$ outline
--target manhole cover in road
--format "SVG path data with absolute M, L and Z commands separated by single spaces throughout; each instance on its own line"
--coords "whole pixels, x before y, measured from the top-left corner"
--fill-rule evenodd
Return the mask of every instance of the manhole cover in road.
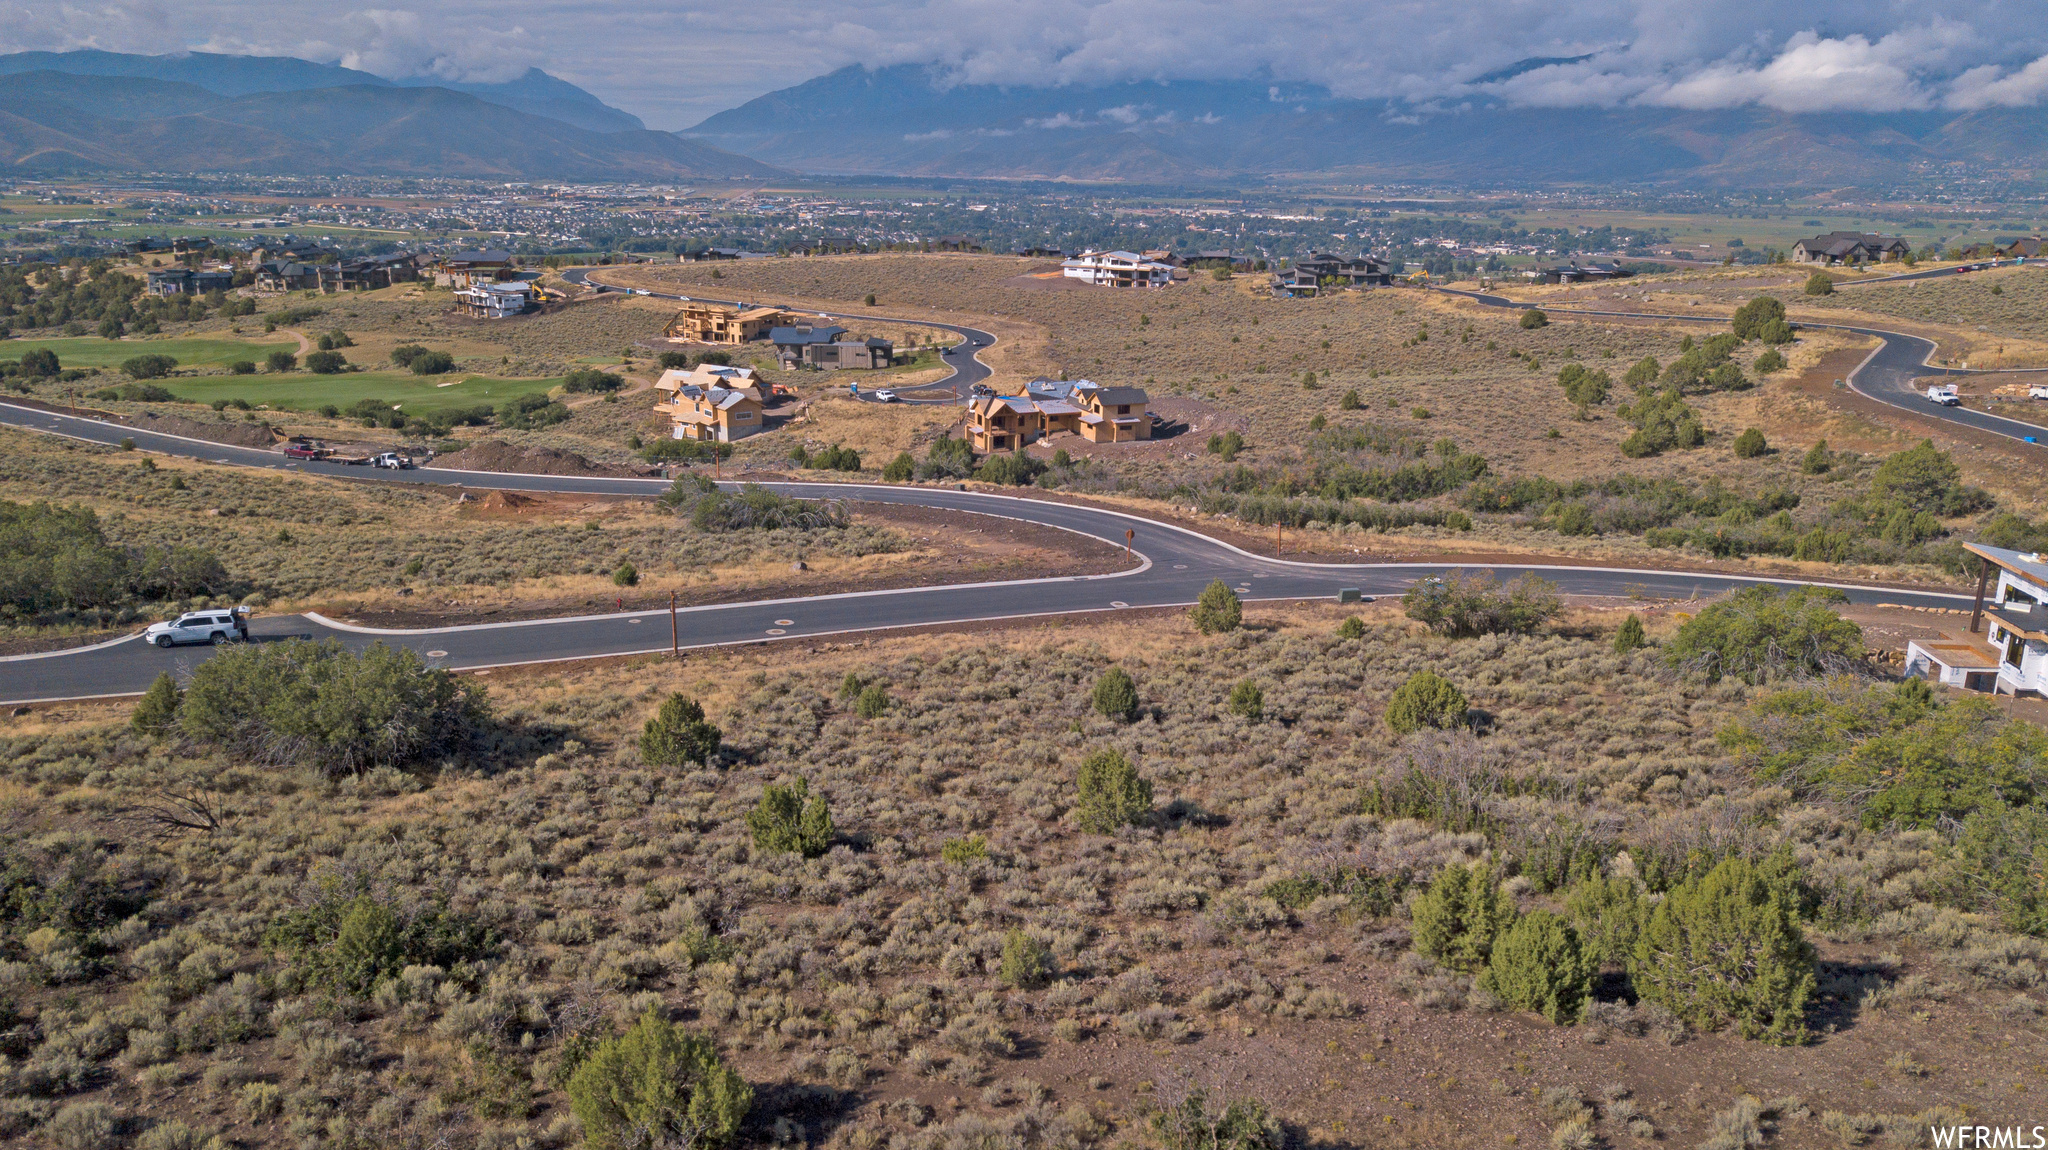
M 777 626 L 784 627 L 793 626 L 793 620 L 785 619 L 779 619 L 774 621 Z
M 1263 578 L 1268 577 L 1266 573 L 1255 573 L 1251 578 Z
M 1112 601 L 1111 606 L 1118 609 L 1126 608 L 1129 606 L 1127 602 L 1121 601 Z
M 430 658 L 443 658 L 447 656 L 448 652 L 444 650 L 430 650 L 425 653 Z
M 770 635 L 780 635 L 785 634 L 785 631 L 781 628 L 770 628 L 765 632 Z
M 643 622 L 641 619 L 635 618 L 627 621 L 631 624 L 637 625 Z
M 1172 569 L 1179 570 L 1184 570 L 1188 569 L 1188 565 L 1184 564 L 1174 564 Z

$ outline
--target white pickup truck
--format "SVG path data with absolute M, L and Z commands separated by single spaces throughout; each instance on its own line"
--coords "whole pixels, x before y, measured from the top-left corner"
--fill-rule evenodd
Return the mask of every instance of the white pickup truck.
M 1960 398 L 1955 385 L 1934 385 L 1927 388 L 1926 397 L 1930 402 L 1942 406 L 1956 406 L 1960 405 Z
M 2028 397 L 2031 399 L 2048 399 L 2048 385 L 2030 385 L 2028 389 Z

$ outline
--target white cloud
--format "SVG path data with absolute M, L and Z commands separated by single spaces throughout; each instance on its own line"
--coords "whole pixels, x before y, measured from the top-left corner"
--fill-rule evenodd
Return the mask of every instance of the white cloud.
M 1140 106 L 1135 104 L 1127 104 L 1116 107 L 1100 109 L 1097 114 L 1104 119 L 1127 125 L 1136 123 L 1141 117 Z
M 1468 0 L 1455 4 L 1414 0 L 838 0 L 821 21 L 817 10 L 705 0 L 609 0 L 602 6 L 553 0 L 372 0 L 386 6 L 361 10 L 308 0 L 0 0 L 0 49 L 96 47 L 148 53 L 194 48 L 314 57 L 388 75 L 496 81 L 537 65 L 663 127 L 681 127 L 725 107 L 849 64 L 932 63 L 956 82 L 1078 87 L 1128 80 L 1256 79 L 1276 104 L 1298 106 L 1299 85 L 1322 85 L 1341 95 L 1425 102 L 1493 98 L 1540 106 L 1652 104 L 1706 109 L 1752 105 L 1809 111 L 2036 106 L 2048 98 L 2048 32 L 2043 0 L 1785 0 L 1766 6 L 1734 0 Z M 1474 80 L 1531 59 L 1590 56 L 1582 63 L 1536 68 L 1484 86 Z
M 1976 110 L 1991 107 L 2023 107 L 2040 105 L 2048 94 L 2048 56 L 2043 56 L 2019 69 L 2010 71 L 1995 64 L 1986 64 L 1971 68 L 1957 77 L 1943 101 L 1946 107 L 1962 110 Z

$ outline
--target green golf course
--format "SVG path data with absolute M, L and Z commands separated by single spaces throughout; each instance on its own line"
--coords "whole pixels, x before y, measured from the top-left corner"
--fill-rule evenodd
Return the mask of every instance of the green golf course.
M 192 337 L 165 339 L 128 338 L 111 341 L 97 336 L 33 340 L 8 340 L 0 343 L 0 359 L 17 359 L 31 350 L 47 349 L 57 355 L 62 368 L 115 368 L 132 357 L 156 354 L 172 356 L 184 368 L 223 367 L 244 359 L 261 364 L 270 352 L 281 349 L 295 352 L 299 344 L 290 336 L 262 340 L 209 337 Z
M 364 399 L 384 400 L 412 414 L 496 404 L 521 395 L 547 391 L 563 383 L 562 377 L 532 378 L 498 378 L 455 372 L 425 377 L 405 371 L 376 371 L 323 375 L 302 372 L 151 380 L 182 400 L 209 404 L 217 400 L 245 400 L 252 405 L 267 405 L 274 409 L 314 411 L 327 404 L 344 410 Z

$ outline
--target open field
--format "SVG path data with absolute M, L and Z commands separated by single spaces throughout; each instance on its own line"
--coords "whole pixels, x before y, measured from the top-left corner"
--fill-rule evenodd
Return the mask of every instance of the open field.
M 210 376 L 159 381 L 181 399 L 201 404 L 223 399 L 243 399 L 253 404 L 310 413 L 327 404 L 345 409 L 366 398 L 385 400 L 411 414 L 495 404 L 521 395 L 546 392 L 562 384 L 561 378 L 512 379 L 470 375 L 461 371 L 427 377 L 406 371 L 371 371 L 321 375 L 301 371 L 282 375 Z
M 130 733 L 125 706 L 71 704 L 0 722 L 0 788 L 19 874 L 101 875 L 132 900 L 83 944 L 57 931 L 9 951 L 10 1003 L 21 1023 L 4 1114 L 10 1136 L 29 1137 L 61 1107 L 103 1102 L 140 1126 L 176 1121 L 248 1146 L 577 1143 L 563 1082 L 578 1049 L 655 1007 L 708 1036 L 756 1094 L 744 1139 L 852 1147 L 1108 1147 L 1149 1144 L 1150 1117 L 1193 1090 L 1267 1105 L 1297 1146 L 1540 1147 L 1566 1127 L 1611 1145 L 1701 1145 L 1720 1127 L 1774 1126 L 1772 1145 L 1911 1144 L 1929 1122 L 2017 1122 L 2048 1104 L 2041 944 L 1933 900 L 1953 873 L 1930 832 L 1862 830 L 1831 802 L 1764 781 L 1713 737 L 1767 692 L 1663 674 L 1655 650 L 1617 657 L 1605 639 L 1629 608 L 1668 635 L 1671 610 L 1646 603 L 1575 613 L 1556 634 L 1454 641 L 1424 635 L 1385 604 L 1361 609 L 1363 637 L 1337 638 L 1338 608 L 1253 606 L 1244 633 L 1202 638 L 1180 616 L 1145 616 L 653 660 L 501 671 L 488 676 L 494 735 L 447 768 L 330 779 Z M 1774 1046 L 1695 1028 L 1628 996 L 1612 964 L 1577 1026 L 1503 1008 L 1470 979 L 1413 954 L 1404 899 L 1441 866 L 1486 856 L 1510 869 L 1509 899 L 1524 912 L 1563 906 L 1555 850 L 1586 850 L 1613 875 L 1652 874 L 1696 848 L 1758 858 L 1783 845 L 1824 898 L 1803 925 L 1820 952 L 1805 1044 Z M 451 965 L 413 968 L 360 993 L 337 993 L 265 933 L 328 891 L 481 931 Z M 837 837 L 815 860 L 761 849 L 743 822 L 767 785 L 801 779 L 829 802 Z M 1105 746 L 1125 752 L 1152 786 L 1149 814 L 1113 835 L 1076 826 L 1076 765 Z M 1365 812 L 1360 796 L 1413 772 L 1511 782 L 1477 799 L 1478 828 Z M 671 690 L 701 699 L 727 747 L 710 769 L 654 767 L 640 756 L 640 727 Z M 1381 722 L 1394 686 L 1423 667 L 1447 674 L 1486 718 L 1482 733 L 1394 735 Z M 154 838 L 120 817 L 167 789 L 207 794 L 218 828 Z M 1088 687 L 1112 663 L 1136 678 L 1142 713 L 1128 724 L 1091 710 Z M 1015 931 L 1043 944 L 1047 979 L 1016 987 L 1002 976 L 1002 952 Z M 839 690 L 848 674 L 886 691 L 882 715 L 863 719 Z M 1262 716 L 1229 714 L 1224 697 L 1239 678 L 1264 685 Z M 1299 894 L 1343 874 L 1371 880 L 1319 898 Z
M 0 344 L 0 358 L 17 358 L 35 349 L 54 351 L 64 368 L 115 368 L 132 357 L 155 354 L 175 357 L 180 368 L 224 368 L 239 359 L 259 363 L 273 350 L 296 351 L 297 341 L 288 337 L 239 339 L 211 334 L 165 338 L 127 338 L 112 341 L 95 336 L 70 338 L 10 340 Z

